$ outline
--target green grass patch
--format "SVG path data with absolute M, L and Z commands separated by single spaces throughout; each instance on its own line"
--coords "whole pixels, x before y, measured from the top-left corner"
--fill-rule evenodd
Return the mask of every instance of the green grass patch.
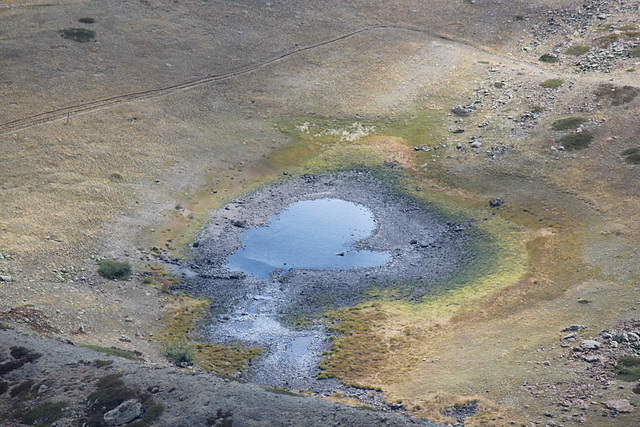
M 500 89 L 504 87 L 505 86 L 504 83 L 500 82 L 496 82 L 492 85 L 496 88 Z
M 621 153 L 621 155 L 626 156 L 632 155 L 638 153 L 640 153 L 640 147 L 634 147 L 623 150 Z
M 541 62 L 548 63 L 556 63 L 558 62 L 558 58 L 556 56 L 549 54 L 543 54 L 537 59 Z
M 586 53 L 591 49 L 589 46 L 579 45 L 573 45 L 567 49 L 564 53 L 568 55 L 572 55 L 577 56 L 582 55 Z
M 79 18 L 78 21 L 79 23 L 88 24 L 92 24 L 96 22 L 97 21 L 93 18 L 89 17 L 81 17 L 83 18 Z
M 476 62 L 479 64 L 483 64 L 487 65 L 491 63 L 488 61 L 484 61 L 480 60 Z
M 517 21 L 522 21 L 524 20 L 524 16 L 522 15 L 515 15 L 514 20 Z
M 132 352 L 127 350 L 119 349 L 115 347 L 104 347 L 96 345 L 84 344 L 77 345 L 78 346 L 112 356 L 114 356 L 131 360 L 139 360 L 141 355 L 139 352 Z
M 630 51 L 630 56 L 635 58 L 640 57 L 640 45 L 635 47 Z
M 21 421 L 23 424 L 34 425 L 41 427 L 47 427 L 52 425 L 56 421 L 63 417 L 63 409 L 67 407 L 67 403 L 63 401 L 56 402 L 46 402 L 30 410 L 22 417 Z
M 555 89 L 563 85 L 566 82 L 562 79 L 560 78 L 557 78 L 553 79 L 549 79 L 539 84 L 543 87 L 546 88 Z
M 562 136 L 558 141 L 558 144 L 563 146 L 567 151 L 573 151 L 583 149 L 588 147 L 593 139 L 593 135 L 588 132 L 581 132 L 579 133 L 575 133 Z
M 131 266 L 127 261 L 123 262 L 112 260 L 103 260 L 98 262 L 99 267 L 98 272 L 102 277 L 112 280 L 127 280 L 130 276 L 132 272 Z
M 560 131 L 578 128 L 581 124 L 585 123 L 588 119 L 583 117 L 570 117 L 557 120 L 552 123 L 552 130 Z
M 89 42 L 94 39 L 96 34 L 95 31 L 82 28 L 67 28 L 59 31 L 61 37 L 78 42 L 83 43 Z
M 617 374 L 617 378 L 629 382 L 635 382 L 640 380 L 640 358 L 635 357 L 631 356 L 625 356 L 619 358 L 616 365 L 613 367 L 612 371 Z

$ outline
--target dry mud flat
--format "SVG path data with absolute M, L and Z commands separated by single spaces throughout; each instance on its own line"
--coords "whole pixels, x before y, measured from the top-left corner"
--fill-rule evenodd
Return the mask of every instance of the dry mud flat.
M 473 229 L 470 223 L 456 223 L 446 220 L 432 207 L 421 205 L 399 194 L 370 171 L 353 171 L 346 173 L 306 175 L 268 186 L 227 205 L 213 214 L 211 224 L 203 230 L 194 250 L 195 258 L 180 269 L 185 278 L 183 287 L 190 292 L 210 297 L 214 321 L 203 333 L 211 340 L 224 343 L 234 342 L 265 347 L 267 354 L 246 377 L 252 381 L 276 387 L 286 386 L 298 390 L 326 391 L 327 387 L 335 388 L 338 384 L 315 380 L 319 355 L 328 348 L 328 337 L 320 319 L 324 312 L 354 305 L 368 299 L 367 291 L 387 287 L 410 286 L 412 299 L 443 292 L 444 280 L 450 275 L 478 263 L 477 254 L 472 252 Z M 290 204 L 304 200 L 324 200 L 328 199 L 348 201 L 370 209 L 376 221 L 376 228 L 372 235 L 355 243 L 355 249 L 389 254 L 391 260 L 380 266 L 349 269 L 320 269 L 298 268 L 273 271 L 269 279 L 262 280 L 227 267 L 226 258 L 240 247 L 239 235 L 247 229 L 263 226 L 272 217 Z M 345 254 L 335 252 L 336 261 Z M 307 326 L 294 328 L 296 322 Z M 314 224 L 307 224 L 310 232 Z M 285 248 L 272 248 L 277 252 Z

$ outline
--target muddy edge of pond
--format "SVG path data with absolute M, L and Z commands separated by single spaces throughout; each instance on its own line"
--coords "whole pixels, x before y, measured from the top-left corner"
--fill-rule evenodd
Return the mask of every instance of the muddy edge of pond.
M 273 277 L 269 280 L 278 282 L 288 295 L 282 311 L 293 318 L 317 314 L 319 309 L 349 306 L 361 301 L 365 291 L 379 284 L 410 284 L 416 297 L 437 292 L 437 281 L 472 262 L 475 257 L 469 250 L 471 223 L 453 223 L 440 218 L 424 206 L 400 194 L 371 173 L 354 171 L 334 174 L 307 175 L 287 179 L 240 198 L 213 213 L 210 224 L 203 229 L 194 249 L 194 259 L 184 265 L 185 290 L 212 297 L 212 310 L 220 314 L 228 312 L 234 302 L 240 301 L 255 293 L 267 281 L 259 281 L 238 271 L 230 271 L 223 267 L 227 257 L 240 246 L 239 236 L 246 228 L 262 225 L 288 205 L 296 201 L 327 197 L 337 198 L 364 205 L 374 213 L 378 227 L 371 236 L 359 242 L 355 248 L 377 251 L 389 251 L 393 260 L 383 266 L 342 271 L 336 270 L 313 270 L 295 269 Z
M 212 214 L 211 223 L 203 229 L 194 247 L 194 258 L 182 266 L 185 291 L 210 297 L 212 317 L 209 324 L 202 327 L 201 334 L 208 340 L 218 343 L 238 343 L 265 348 L 266 355 L 255 362 L 243 378 L 265 385 L 323 392 L 330 392 L 341 386 L 334 381 L 317 381 L 316 376 L 320 353 L 329 347 L 328 335 L 318 317 L 324 313 L 342 307 L 351 306 L 368 298 L 367 292 L 377 287 L 403 287 L 403 298 L 416 299 L 439 292 L 438 283 L 461 268 L 466 268 L 475 257 L 469 250 L 472 226 L 443 220 L 432 208 L 404 196 L 370 172 L 350 172 L 313 176 L 291 177 L 238 199 Z M 375 215 L 376 227 L 370 236 L 356 243 L 355 248 L 376 251 L 388 251 L 392 261 L 382 266 L 343 270 L 320 270 L 298 269 L 273 273 L 267 281 L 224 268 L 227 257 L 239 247 L 241 233 L 251 227 L 262 226 L 291 203 L 320 198 L 336 198 L 367 206 Z M 308 339 L 309 343 L 303 350 L 295 350 L 295 342 Z M 296 328 L 295 322 L 306 326 Z

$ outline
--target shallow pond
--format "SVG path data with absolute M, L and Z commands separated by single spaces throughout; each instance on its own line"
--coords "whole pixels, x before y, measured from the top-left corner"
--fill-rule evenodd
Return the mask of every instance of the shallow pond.
M 269 279 L 271 273 L 278 270 L 289 270 L 294 268 L 319 270 L 326 269 L 343 270 L 362 267 L 373 267 L 382 265 L 390 261 L 390 254 L 386 251 L 373 251 L 354 248 L 354 243 L 371 235 L 376 228 L 374 216 L 371 210 L 362 205 L 336 198 L 324 198 L 297 202 L 290 205 L 264 225 L 244 231 L 239 238 L 243 246 L 228 257 L 226 267 L 232 270 L 238 270 L 262 280 Z

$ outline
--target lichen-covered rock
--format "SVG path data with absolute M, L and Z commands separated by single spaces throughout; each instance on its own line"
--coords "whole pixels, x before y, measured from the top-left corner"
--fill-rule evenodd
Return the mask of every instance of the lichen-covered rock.
M 103 417 L 105 422 L 109 426 L 117 426 L 125 424 L 132 421 L 137 418 L 142 414 L 142 404 L 136 399 L 131 399 L 124 402 L 114 409 L 105 413 Z

